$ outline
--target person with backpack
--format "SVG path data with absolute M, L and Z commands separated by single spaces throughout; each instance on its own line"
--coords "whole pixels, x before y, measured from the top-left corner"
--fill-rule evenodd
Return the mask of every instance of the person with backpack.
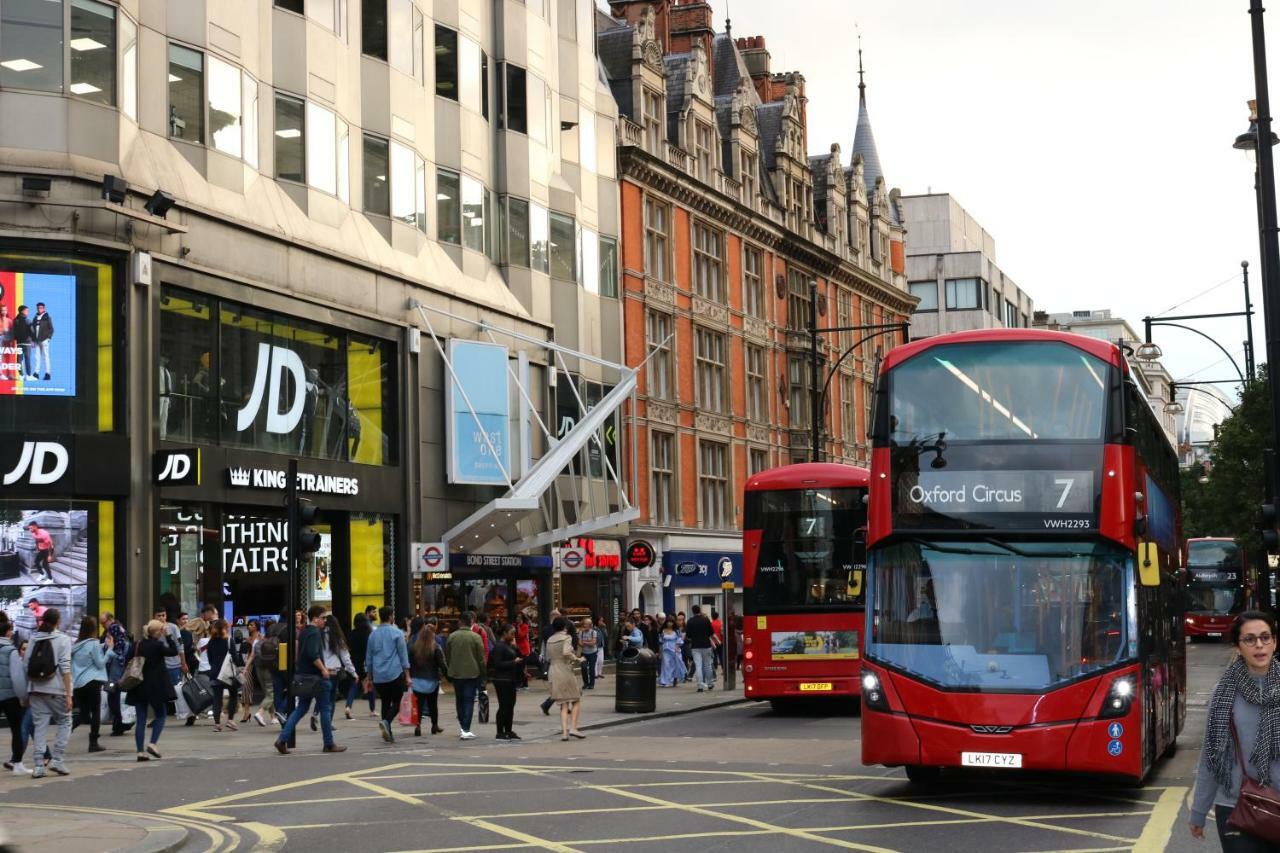
M 2 766 L 16 775 L 26 775 L 28 771 L 23 762 L 26 745 L 26 737 L 23 727 L 25 714 L 24 707 L 27 702 L 27 689 L 22 657 L 13 639 L 14 625 L 4 612 L 0 610 L 0 709 L 4 714 L 11 732 L 11 757 Z
M 287 694 L 286 673 L 280 669 L 280 648 L 282 639 L 286 638 L 289 624 L 287 610 L 279 620 L 268 625 L 264 638 L 259 644 L 256 658 L 263 685 L 271 684 L 273 715 L 277 725 L 283 726 L 285 722 L 284 712 L 287 707 Z M 267 708 L 266 697 L 256 716 L 256 720 L 261 726 L 264 722 L 259 715 Z
M 121 706 L 121 692 L 118 688 L 118 683 L 123 675 L 127 660 L 132 656 L 132 641 L 124 627 L 111 612 L 103 612 L 101 622 L 105 633 L 100 642 L 105 646 L 110 639 L 114 656 L 107 665 L 108 684 L 107 689 L 107 698 L 112 727 L 110 735 L 114 737 L 121 736 L 132 727 L 132 723 L 124 724 Z
M 139 682 L 126 691 L 126 701 L 136 709 L 135 739 L 138 763 L 161 758 L 157 745 L 165 724 L 167 698 L 171 690 L 168 659 L 179 653 L 178 645 L 168 631 L 167 623 L 154 618 L 144 626 L 143 639 L 136 644 L 133 657 L 142 660 Z M 149 708 L 155 718 L 151 727 L 150 743 L 144 747 L 147 729 L 147 712 Z
M 106 751 L 99 743 L 101 696 L 102 687 L 107 681 L 107 667 L 115 658 L 113 638 L 108 634 L 105 645 L 99 641 L 97 618 L 87 615 L 82 618 L 79 636 L 72 650 L 73 695 L 80 710 L 79 722 L 88 724 L 90 728 L 88 752 L 92 753 Z
M 44 614 L 27 648 L 24 663 L 29 693 L 28 702 L 32 712 L 34 753 L 38 758 L 45 753 L 50 726 L 57 726 L 48 769 L 61 777 L 71 773 L 65 766 L 64 759 L 71 731 L 73 696 L 71 659 L 72 639 L 59 631 L 60 611 L 56 608 L 49 608 Z M 37 758 L 32 771 L 32 778 L 43 778 L 46 774 L 46 766 Z
M 223 726 L 222 717 L 225 692 L 226 710 L 226 727 L 233 732 L 238 729 L 235 720 L 239 685 L 233 675 L 243 670 L 244 661 L 239 652 L 238 644 L 233 642 L 228 635 L 228 625 L 224 619 L 215 619 L 211 625 L 208 638 L 204 641 L 204 650 L 202 654 L 202 671 L 208 674 L 213 695 L 214 732 L 220 732 Z M 232 660 L 233 678 L 229 684 L 220 679 L 224 663 L 229 654 Z
M 443 651 L 437 642 L 434 626 L 426 623 L 416 636 L 411 651 L 411 685 L 417 704 L 417 717 L 415 721 L 414 736 L 421 736 L 421 720 L 424 715 L 430 719 L 432 735 L 442 733 L 443 729 L 439 726 L 438 701 L 440 684 L 447 673 Z

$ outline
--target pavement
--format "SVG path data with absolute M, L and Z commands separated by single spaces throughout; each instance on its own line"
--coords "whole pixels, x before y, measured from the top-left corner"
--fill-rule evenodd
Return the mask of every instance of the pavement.
M 103 735 L 104 753 L 87 755 L 87 735 L 83 727 L 73 732 L 67 763 L 73 774 L 65 779 L 50 775 L 39 781 L 0 772 L 0 852 L 38 850 L 44 853 L 99 851 L 154 853 L 183 850 L 280 849 L 286 837 L 273 826 L 248 819 L 229 821 L 186 812 L 181 803 L 164 810 L 153 810 L 155 793 L 145 781 L 163 766 L 191 768 L 211 759 L 245 762 L 276 755 L 271 745 L 279 726 L 260 727 L 251 720 L 236 731 L 213 732 L 211 719 L 205 717 L 189 728 L 169 718 L 160 740 L 161 761 L 137 763 L 132 731 L 117 739 Z M 335 715 L 336 741 L 350 749 L 344 756 L 323 756 L 319 736 L 300 727 L 297 750 L 290 757 L 305 761 L 316 759 L 341 766 L 364 748 L 379 756 L 399 752 L 443 754 L 477 745 L 506 745 L 493 739 L 493 723 L 472 722 L 476 741 L 460 742 L 452 694 L 446 685 L 439 702 L 440 722 L 445 734 L 429 735 L 429 721 L 423 720 L 424 736 L 414 738 L 412 726 L 395 725 L 395 743 L 384 744 L 366 701 L 353 705 L 353 719 L 347 721 L 341 706 Z M 614 708 L 616 679 L 611 663 L 593 690 L 584 691 L 579 729 L 587 733 L 647 720 L 656 720 L 744 703 L 741 688 L 698 692 L 692 684 L 657 689 L 655 710 L 644 713 L 617 712 Z M 536 681 L 518 694 L 514 727 L 525 739 L 561 741 L 557 707 L 545 716 L 539 706 L 549 690 L 546 681 Z M 85 797 L 58 796 L 73 781 L 98 791 L 118 789 L 120 796 L 87 806 Z M 496 712 L 497 701 L 490 687 L 490 710 Z M 250 775 L 236 770 L 228 770 L 231 778 Z M 239 785 L 249 783 L 249 778 L 237 778 Z

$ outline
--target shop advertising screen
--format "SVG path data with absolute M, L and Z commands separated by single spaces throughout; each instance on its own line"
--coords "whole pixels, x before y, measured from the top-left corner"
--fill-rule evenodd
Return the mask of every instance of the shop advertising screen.
M 71 275 L 30 272 L 17 272 L 0 269 L 0 396 L 53 396 L 72 397 L 76 395 L 76 278 Z
M 46 608 L 57 607 L 61 613 L 61 630 L 74 633 L 85 612 L 87 601 L 87 575 L 90 562 L 91 533 L 89 512 L 85 510 L 58 511 L 43 509 L 25 509 L 6 506 L 0 508 L 0 606 L 21 633 L 32 633 Z

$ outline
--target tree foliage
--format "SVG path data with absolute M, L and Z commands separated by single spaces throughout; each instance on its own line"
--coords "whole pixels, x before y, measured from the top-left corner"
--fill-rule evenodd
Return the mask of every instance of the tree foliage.
M 1189 536 L 1227 536 L 1237 538 L 1253 554 L 1262 546 L 1254 526 L 1258 509 L 1266 494 L 1265 451 L 1272 446 L 1269 387 L 1264 366 L 1257 379 L 1246 386 L 1232 415 L 1220 424 L 1211 455 L 1211 467 L 1207 483 L 1200 483 L 1202 472 L 1198 466 L 1183 473 L 1182 490 L 1184 535 Z

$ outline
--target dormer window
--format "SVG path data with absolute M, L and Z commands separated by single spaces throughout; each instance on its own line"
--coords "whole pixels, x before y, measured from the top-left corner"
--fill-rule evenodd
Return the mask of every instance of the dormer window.
M 756 194 L 756 156 L 754 151 L 743 149 L 740 153 L 740 161 L 739 178 L 742 188 L 742 201 L 749 205 L 753 205 Z
M 660 154 L 660 147 L 663 136 L 662 129 L 664 116 L 663 99 L 662 94 L 646 88 L 643 92 L 643 121 L 645 149 L 655 155 Z
M 694 151 L 698 170 L 698 177 L 705 182 L 710 182 L 712 177 L 712 170 L 714 165 L 713 142 L 714 137 L 712 127 L 708 124 L 699 121 L 695 123 Z

